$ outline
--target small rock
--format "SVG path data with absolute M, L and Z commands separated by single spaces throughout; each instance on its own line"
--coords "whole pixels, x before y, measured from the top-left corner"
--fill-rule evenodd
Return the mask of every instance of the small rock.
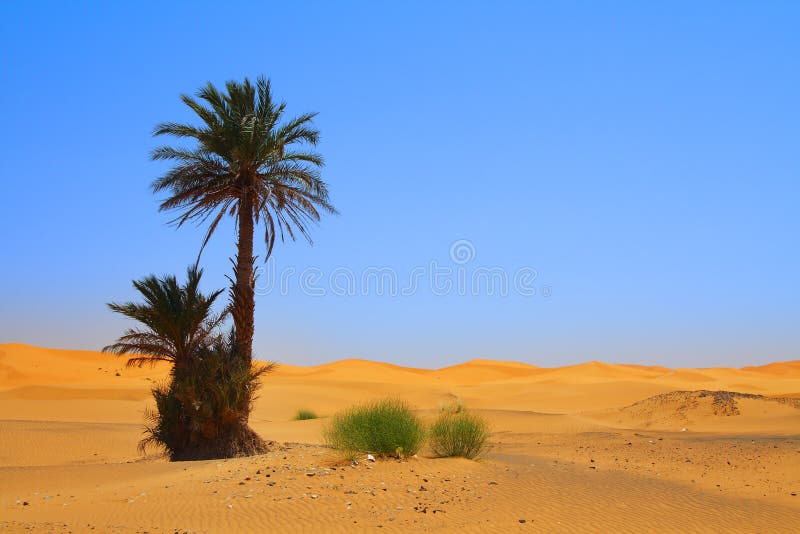
M 375 462 L 376 460 L 374 456 L 370 454 L 368 454 L 366 458 L 367 461 Z
M 520 519 L 517 521 L 521 524 L 525 524 L 526 522 L 526 520 L 524 519 Z

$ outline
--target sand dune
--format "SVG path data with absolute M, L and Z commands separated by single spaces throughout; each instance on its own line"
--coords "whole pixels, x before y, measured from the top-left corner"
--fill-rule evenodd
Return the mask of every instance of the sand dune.
M 465 385 L 517 378 L 529 377 L 546 371 L 540 367 L 514 362 L 477 359 L 468 362 L 439 369 L 428 373 L 438 379 L 454 384 Z
M 603 411 L 587 415 L 612 426 L 635 429 L 640 428 L 676 431 L 722 432 L 792 434 L 800 431 L 800 399 L 779 396 L 767 397 L 760 395 L 723 391 L 675 391 L 654 396 L 619 409 Z
M 21 344 L 0 344 L 0 388 L 17 387 L 28 385 L 48 385 L 87 384 L 93 386 L 104 383 L 106 378 L 114 379 L 108 384 L 119 385 L 138 385 L 149 379 L 166 376 L 167 368 L 163 366 L 155 370 L 150 367 L 125 369 L 125 359 L 117 358 L 98 352 L 39 348 Z
M 257 458 L 171 464 L 155 456 L 142 457 L 135 451 L 151 386 L 168 375 L 166 366 L 128 370 L 123 359 L 91 351 L 68 351 L 11 344 L 0 346 L 0 527 L 5 531 L 183 531 L 210 532 L 284 530 L 421 530 L 440 529 L 505 532 L 518 527 L 554 531 L 621 529 L 635 531 L 800 531 L 800 483 L 800 361 L 745 368 L 676 369 L 595 362 L 559 368 L 545 368 L 514 362 L 476 360 L 432 371 L 364 360 L 346 360 L 310 367 L 283 365 L 266 378 L 251 421 L 257 432 L 276 442 L 273 452 Z M 459 399 L 492 423 L 492 453 L 483 461 L 421 459 L 346 467 L 330 451 L 320 446 L 325 417 L 352 403 L 387 396 L 399 396 L 414 404 L 427 419 L 435 416 L 441 404 Z M 323 419 L 292 421 L 299 408 L 313 409 Z
M 775 375 L 779 377 L 800 372 L 800 361 L 792 361 L 788 362 L 778 362 L 760 366 L 751 366 L 743 367 L 742 370 L 748 372 L 754 372 Z

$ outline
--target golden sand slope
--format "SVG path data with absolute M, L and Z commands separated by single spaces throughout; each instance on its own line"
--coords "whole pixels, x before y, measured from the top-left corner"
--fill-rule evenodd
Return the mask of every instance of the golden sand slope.
M 622 408 L 590 412 L 584 415 L 611 426 L 627 428 L 644 428 L 654 430 L 675 430 L 678 425 L 683 429 L 715 431 L 735 430 L 740 433 L 770 433 L 781 434 L 799 430 L 798 421 L 800 414 L 800 398 L 761 395 L 726 391 L 700 391 L 674 391 L 653 396 Z
M 800 531 L 800 486 L 800 411 L 791 399 L 800 397 L 800 361 L 737 369 L 683 369 L 592 363 L 551 369 L 510 362 L 478 360 L 438 370 L 415 369 L 362 360 L 348 360 L 312 367 L 283 366 L 267 378 L 251 422 L 264 437 L 279 442 L 270 454 L 256 458 L 172 464 L 158 458 L 136 456 L 142 418 L 152 384 L 166 376 L 166 367 L 126 369 L 123 360 L 95 352 L 51 350 L 14 344 L 0 346 L 0 530 L 73 531 L 182 531 L 213 532 L 283 530 L 357 530 L 377 528 L 399 531 L 441 529 L 503 532 L 523 527 L 551 531 L 687 531 Z M 426 459 L 345 466 L 319 443 L 325 416 L 355 402 L 389 395 L 400 396 L 418 407 L 425 417 L 433 417 L 441 404 L 458 399 L 491 420 L 493 449 L 487 461 Z M 323 419 L 292 422 L 292 416 L 300 407 L 315 410 Z M 703 395 L 700 391 L 736 391 L 753 396 Z M 735 410 L 725 402 L 735 396 Z

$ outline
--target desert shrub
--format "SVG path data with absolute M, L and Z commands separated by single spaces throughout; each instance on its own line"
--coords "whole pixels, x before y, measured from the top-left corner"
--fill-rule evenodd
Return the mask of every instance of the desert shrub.
M 432 452 L 438 457 L 455 457 L 474 458 L 486 451 L 489 432 L 488 424 L 483 417 L 463 410 L 455 413 L 445 411 L 441 413 L 429 430 L 429 442 Z
M 294 415 L 294 420 L 306 420 L 317 419 L 318 415 L 314 412 L 310 410 L 305 409 L 301 409 L 297 411 L 295 417 Z
M 359 453 L 369 453 L 381 456 L 403 457 L 415 454 L 424 440 L 424 428 L 421 421 L 405 402 L 395 399 L 383 399 L 350 408 L 333 416 L 332 420 L 323 433 L 327 445 L 342 452 L 348 457 L 354 457 Z

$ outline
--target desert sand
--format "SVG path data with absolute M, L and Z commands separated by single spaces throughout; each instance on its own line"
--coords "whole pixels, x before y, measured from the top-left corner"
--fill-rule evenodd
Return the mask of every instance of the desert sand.
M 478 360 L 434 371 L 361 360 L 346 360 L 313 367 L 281 366 L 265 380 L 251 423 L 263 437 L 274 442 L 268 455 L 240 459 L 170 463 L 153 453 L 145 457 L 136 452 L 152 384 L 166 376 L 166 367 L 126 369 L 122 358 L 94 352 L 47 349 L 15 344 L 0 345 L 0 530 L 7 532 L 225 532 L 413 530 L 609 532 L 678 531 L 799 532 L 800 523 L 800 361 L 745 368 L 674 369 L 593 362 L 570 367 L 544 368 L 512 362 Z M 460 399 L 465 406 L 486 416 L 492 426 L 491 451 L 481 460 L 418 458 L 349 464 L 321 444 L 321 431 L 329 415 L 355 402 L 395 395 L 412 403 L 425 418 L 434 416 L 442 404 Z M 322 417 L 316 420 L 292 421 L 299 408 L 312 409 Z

